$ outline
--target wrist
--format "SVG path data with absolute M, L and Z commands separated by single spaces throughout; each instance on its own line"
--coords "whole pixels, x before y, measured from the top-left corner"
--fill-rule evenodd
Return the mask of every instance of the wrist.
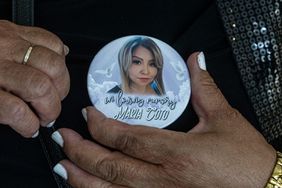
M 278 152 L 277 151 L 277 156 L 276 163 L 273 170 L 272 174 L 267 183 L 265 187 L 266 188 L 282 188 L 282 153 Z

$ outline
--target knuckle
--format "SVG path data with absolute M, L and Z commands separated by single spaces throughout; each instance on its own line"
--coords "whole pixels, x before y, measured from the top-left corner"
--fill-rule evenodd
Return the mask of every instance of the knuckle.
M 121 170 L 120 166 L 116 161 L 108 159 L 109 158 L 105 158 L 100 160 L 95 164 L 94 163 L 92 169 L 93 169 L 102 177 L 100 178 L 107 180 L 105 181 L 115 182 L 119 181 L 119 180 L 121 177 Z
M 116 139 L 114 144 L 115 146 L 115 148 L 117 148 L 122 151 L 126 153 L 134 153 L 140 149 L 141 147 L 136 137 L 129 135 L 127 134 L 129 133 L 125 133 L 125 134 L 118 135 Z
M 27 109 L 26 109 L 25 105 L 21 104 L 23 103 L 17 100 L 10 100 L 9 102 L 8 100 L 9 112 L 9 116 L 12 117 L 13 123 L 14 124 L 22 121 L 23 120 L 27 113 Z
M 61 56 L 54 53 L 51 56 L 50 54 L 48 65 L 49 65 L 48 67 L 51 75 L 50 76 L 55 79 L 59 77 L 61 77 L 65 74 L 66 68 L 65 64 L 64 60 L 65 61 L 64 57 Z
M 31 81 L 30 80 L 32 87 L 33 91 L 32 96 L 32 98 L 35 98 L 44 96 L 49 93 L 50 93 L 53 88 L 51 80 L 46 75 L 42 74 L 35 74 L 30 77 Z
M 87 141 L 82 138 L 79 139 L 75 141 L 77 142 L 69 142 L 69 140 L 68 139 L 64 139 L 64 149 L 65 153 L 69 156 L 72 161 L 75 161 L 76 164 L 80 165 L 84 164 L 87 160 L 85 157 L 85 155 L 80 155 L 85 152 L 85 147 L 82 147 L 86 145 L 88 141 Z
M 64 147 L 65 152 L 70 156 L 72 157 L 70 158 L 78 164 L 83 164 L 83 163 L 85 159 L 81 155 L 82 151 L 81 153 L 82 148 L 79 143 L 77 143 L 74 145 L 70 143 L 71 144 L 67 143 L 69 144 L 65 144 Z

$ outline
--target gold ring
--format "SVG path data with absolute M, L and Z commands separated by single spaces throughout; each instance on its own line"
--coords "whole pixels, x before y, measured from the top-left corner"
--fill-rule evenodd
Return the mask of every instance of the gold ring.
M 30 46 L 26 52 L 23 60 L 22 64 L 26 65 L 27 64 L 31 53 L 33 48 L 33 46 Z

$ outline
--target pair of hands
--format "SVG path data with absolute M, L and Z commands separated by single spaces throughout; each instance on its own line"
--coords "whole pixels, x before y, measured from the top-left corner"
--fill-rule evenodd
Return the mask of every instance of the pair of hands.
M 20 26 L 4 20 L 0 20 L 0 96 L 0 123 L 8 125 L 23 136 L 28 138 L 38 135 L 39 126 L 51 126 L 54 121 L 58 116 L 61 110 L 61 101 L 68 93 L 70 85 L 70 80 L 68 71 L 65 64 L 65 56 L 68 52 L 68 48 L 63 43 L 57 36 L 41 28 Z M 30 46 L 34 46 L 26 65 L 22 64 L 25 54 Z
M 200 120 L 196 127 L 187 133 L 177 132 L 140 126 L 132 126 L 107 118 L 94 108 L 88 107 L 86 111 L 89 131 L 96 142 L 86 140 L 70 129 L 62 129 L 54 133 L 56 140 L 63 148 L 70 160 L 63 160 L 56 167 L 56 172 L 63 176 L 73 187 L 249 187 L 263 187 L 271 173 L 275 158 L 275 151 L 238 111 L 229 106 L 227 102 L 207 72 L 199 68 L 196 59 L 197 54 L 193 54 L 188 60 L 188 64 L 191 76 L 192 94 L 191 99 L 195 110 Z M 61 108 L 61 101 L 67 94 L 70 86 L 68 70 L 65 65 L 65 56 L 68 52 L 67 48 L 59 38 L 53 34 L 40 28 L 19 26 L 7 21 L 0 21 L 0 120 L 0 124 L 6 124 L 25 137 L 31 137 L 36 134 L 40 125 L 45 126 L 52 123 L 59 115 Z M 21 64 L 26 52 L 31 44 L 33 48 L 27 65 Z
M 188 64 L 191 77 L 192 95 L 191 99 L 194 108 L 199 118 L 199 122 L 189 133 L 177 132 L 141 126 L 132 126 L 106 117 L 93 107 L 89 107 L 82 111 L 88 124 L 88 128 L 95 142 L 87 140 L 72 130 L 64 128 L 54 133 L 52 137 L 56 142 L 62 146 L 69 159 L 62 161 L 53 169 L 75 187 L 192 187 L 237 187 L 255 188 L 264 187 L 270 175 L 275 162 L 275 151 L 241 114 L 230 106 L 208 73 L 200 68 L 197 62 L 197 53 L 193 53 L 188 60 Z

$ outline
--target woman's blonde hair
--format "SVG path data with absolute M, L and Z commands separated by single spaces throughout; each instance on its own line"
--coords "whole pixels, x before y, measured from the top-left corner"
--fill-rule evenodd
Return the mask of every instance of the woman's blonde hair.
M 155 61 L 155 65 L 157 69 L 157 74 L 155 78 L 154 83 L 150 83 L 153 84 L 154 90 L 158 95 L 164 95 L 164 87 L 162 78 L 163 62 L 163 57 L 160 49 L 154 41 L 147 37 L 139 36 L 131 39 L 124 44 L 120 50 L 118 56 L 119 65 L 120 69 L 121 77 L 122 81 L 121 88 L 124 92 L 129 92 L 131 83 L 131 81 L 129 77 L 129 71 L 128 71 L 132 62 L 132 57 L 134 52 L 137 48 L 141 46 L 145 48 L 151 52 Z

